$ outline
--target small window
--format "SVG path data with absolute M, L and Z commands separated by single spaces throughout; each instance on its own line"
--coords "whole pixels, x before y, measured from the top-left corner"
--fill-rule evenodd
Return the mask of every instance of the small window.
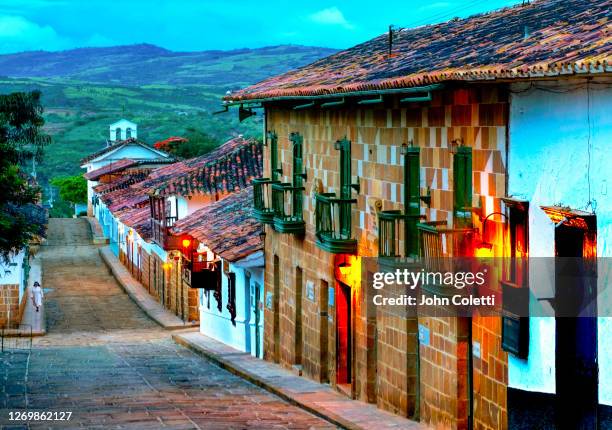
M 121 137 L 122 133 L 121 132 L 121 128 L 117 127 L 115 131 L 115 140 L 118 141 L 122 140 Z
M 132 129 L 128 127 L 126 130 L 126 139 L 130 139 L 132 136 Z

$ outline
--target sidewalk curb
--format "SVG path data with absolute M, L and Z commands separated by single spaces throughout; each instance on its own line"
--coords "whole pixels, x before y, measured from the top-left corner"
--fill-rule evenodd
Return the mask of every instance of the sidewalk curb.
M 133 280 L 131 276 L 123 266 L 116 267 L 109 259 L 104 251 L 109 247 L 102 247 L 98 249 L 99 254 L 117 282 L 130 298 L 149 318 L 166 330 L 178 330 L 199 327 L 199 323 L 177 324 L 169 324 L 163 321 L 158 314 L 160 312 L 169 312 L 155 301 L 158 309 L 154 309 L 146 305 L 138 296 L 137 291 L 124 280 L 119 271 L 123 270 Z M 154 300 L 152 296 L 150 300 Z
M 265 381 L 256 375 L 248 371 L 235 366 L 231 363 L 213 352 L 204 349 L 182 337 L 180 333 L 172 334 L 172 339 L 178 344 L 187 348 L 233 374 L 281 398 L 291 404 L 298 407 L 343 429 L 352 430 L 366 430 L 362 427 L 331 413 L 323 413 L 312 405 L 300 401 L 283 389 Z
M 98 221 L 95 217 L 86 216 L 80 218 L 86 218 L 89 224 L 91 233 L 92 241 L 93 245 L 108 244 L 109 242 L 109 238 L 107 238 L 102 234 L 97 234 L 102 232 L 102 229 Z

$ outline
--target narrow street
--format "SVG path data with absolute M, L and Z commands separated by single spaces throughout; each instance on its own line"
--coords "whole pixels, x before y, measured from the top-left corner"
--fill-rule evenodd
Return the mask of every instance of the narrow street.
M 85 219 L 50 219 L 48 240 L 39 255 L 43 262 L 43 279 L 48 335 L 34 339 L 31 353 L 0 354 L 0 428 L 42 428 L 201 429 L 279 429 L 334 428 L 330 424 L 215 366 L 172 341 L 169 332 L 162 330 L 135 305 L 117 284 L 99 256 L 97 246 L 91 245 L 89 225 Z M 26 409 L 30 411 L 70 411 L 72 415 L 70 421 L 22 422 L 8 422 L 8 412 Z

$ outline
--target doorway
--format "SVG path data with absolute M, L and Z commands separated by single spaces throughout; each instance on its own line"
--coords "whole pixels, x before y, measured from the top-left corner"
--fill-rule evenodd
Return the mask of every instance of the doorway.
M 273 325 L 274 347 L 274 361 L 278 364 L 280 361 L 280 308 L 279 304 L 280 286 L 280 268 L 279 257 L 275 255 L 273 265 Z
M 351 396 L 352 374 L 353 339 L 352 326 L 352 314 L 351 291 L 350 287 L 343 283 L 339 282 L 336 295 L 336 351 L 336 380 L 338 388 L 350 397 Z
M 294 349 L 294 365 L 301 369 L 302 363 L 302 346 L 303 342 L 302 333 L 302 301 L 303 279 L 302 270 L 300 267 L 296 267 L 295 276 L 295 326 Z
M 320 305 L 319 328 L 319 339 L 320 361 L 321 368 L 320 381 L 321 383 L 325 383 L 329 382 L 329 374 L 328 369 L 329 365 L 328 360 L 328 316 L 329 300 L 328 296 L 329 292 L 328 282 L 324 280 L 320 280 Z
M 262 358 L 260 345 L 261 343 L 261 330 L 260 326 L 261 318 L 261 285 L 255 281 L 253 289 L 253 297 L 252 304 L 253 302 L 254 322 L 255 339 L 254 346 L 255 358 Z
M 598 388 L 596 296 L 597 290 L 596 261 L 588 257 L 595 257 L 596 229 L 595 215 L 591 215 L 576 217 L 569 213 L 555 227 L 555 291 L 556 329 L 555 339 L 557 424 L 559 429 L 586 429 L 597 428 Z M 568 315 L 578 315 L 588 303 L 590 308 L 586 317 L 568 317 Z

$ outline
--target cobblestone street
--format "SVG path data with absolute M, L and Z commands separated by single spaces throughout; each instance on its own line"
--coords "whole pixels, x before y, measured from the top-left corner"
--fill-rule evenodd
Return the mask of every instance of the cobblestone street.
M 21 352 L 0 354 L 0 428 L 127 428 L 216 429 L 333 428 L 330 424 L 215 366 L 172 341 L 169 334 L 147 318 L 118 285 L 100 258 L 96 247 L 90 244 L 89 225 L 85 219 L 50 219 L 48 242 L 39 255 L 43 260 L 43 286 L 46 292 L 45 300 L 48 335 L 34 339 L 31 353 Z M 62 422 L 8 422 L 9 411 L 22 411 L 26 408 L 30 411 L 71 411 L 71 420 Z

